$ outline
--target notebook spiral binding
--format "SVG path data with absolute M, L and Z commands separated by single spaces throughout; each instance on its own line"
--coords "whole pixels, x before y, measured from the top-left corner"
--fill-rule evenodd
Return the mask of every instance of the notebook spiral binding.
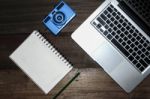
M 60 51 L 59 53 L 57 49 L 56 51 L 56 48 L 47 40 L 38 32 L 36 31 L 33 33 L 38 37 L 39 37 L 40 40 L 47 46 L 48 46 L 49 49 L 54 53 L 55 53 L 55 56 L 56 54 L 59 58 L 60 59 L 70 68 L 72 67 L 72 65 L 61 53 L 60 55 Z

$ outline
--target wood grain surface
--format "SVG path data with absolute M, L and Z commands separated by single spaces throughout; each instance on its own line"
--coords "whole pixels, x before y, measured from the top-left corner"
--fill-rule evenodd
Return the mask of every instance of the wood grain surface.
M 70 37 L 72 33 L 104 0 L 64 0 L 77 12 L 77 16 L 63 29 L 58 37 L 54 37 L 50 32 L 46 30 L 42 23 L 43 18 L 51 11 L 56 4 L 57 4 L 58 0 L 0 0 L 0 99 L 51 99 L 67 82 L 74 74 L 74 73 L 78 68 L 81 73 L 79 77 L 57 98 L 60 99 L 150 99 L 150 77 L 147 77 L 132 93 L 128 94 L 123 90 L 104 72 L 102 68 L 87 55 Z M 48 95 L 44 95 L 44 93 L 24 74 L 8 57 L 26 38 L 31 32 L 36 29 L 40 31 L 49 41 L 53 43 L 56 48 L 58 48 L 61 53 L 75 66 L 74 70 L 69 73 L 52 91 L 50 91 Z

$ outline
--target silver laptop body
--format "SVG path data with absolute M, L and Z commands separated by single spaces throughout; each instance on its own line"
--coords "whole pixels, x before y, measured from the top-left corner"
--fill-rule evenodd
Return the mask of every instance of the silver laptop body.
M 131 17 L 126 13 L 122 9 L 118 0 L 107 0 L 103 2 L 103 4 L 98 7 L 86 20 L 72 35 L 72 39 L 90 56 L 104 69 L 106 73 L 107 73 L 127 92 L 131 92 L 145 77 L 149 75 L 150 71 L 150 39 L 148 30 L 144 28 L 139 27 Z

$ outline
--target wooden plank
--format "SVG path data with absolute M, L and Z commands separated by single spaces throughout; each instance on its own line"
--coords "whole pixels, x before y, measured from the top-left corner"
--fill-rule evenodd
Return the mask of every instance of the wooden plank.
M 0 7 L 1 11 L 0 16 L 0 34 L 5 34 L 24 33 L 28 33 L 33 30 L 36 29 L 40 29 L 38 30 L 44 31 L 45 29 L 42 24 L 42 21 L 45 16 L 52 10 L 54 6 L 58 1 L 59 0 L 42 0 L 44 1 L 38 0 L 30 0 L 26 1 L 14 0 L 9 1 L 7 0 L 0 0 Z M 76 18 L 62 31 L 65 32 L 73 32 L 88 16 L 101 4 L 102 0 L 75 0 L 77 1 L 71 0 L 65 0 L 75 11 L 77 14 Z
M 79 70 L 81 73 L 79 77 L 72 83 L 69 86 L 58 98 L 59 99 L 150 99 L 150 84 L 149 86 L 150 81 L 150 77 L 149 77 L 143 81 L 143 83 L 135 89 L 132 93 L 128 94 L 121 89 L 102 69 L 90 68 L 81 68 L 83 69 L 79 69 Z M 0 71 L 0 99 L 36 99 L 51 99 L 67 82 L 75 73 L 76 71 L 76 69 L 75 69 L 71 72 L 58 84 L 57 85 L 48 95 L 44 95 L 44 93 L 20 70 L 6 70 Z M 5 77 L 2 76 L 6 75 L 5 76 Z

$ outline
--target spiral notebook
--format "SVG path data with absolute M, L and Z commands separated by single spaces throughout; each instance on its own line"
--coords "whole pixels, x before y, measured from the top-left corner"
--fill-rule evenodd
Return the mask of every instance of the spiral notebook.
M 11 60 L 15 62 L 18 66 L 23 71 L 32 79 L 34 83 L 40 87 L 44 92 L 46 94 L 63 78 L 66 74 L 70 72 L 73 67 L 72 66 L 50 43 L 37 31 L 33 31 L 30 35 L 10 56 Z

